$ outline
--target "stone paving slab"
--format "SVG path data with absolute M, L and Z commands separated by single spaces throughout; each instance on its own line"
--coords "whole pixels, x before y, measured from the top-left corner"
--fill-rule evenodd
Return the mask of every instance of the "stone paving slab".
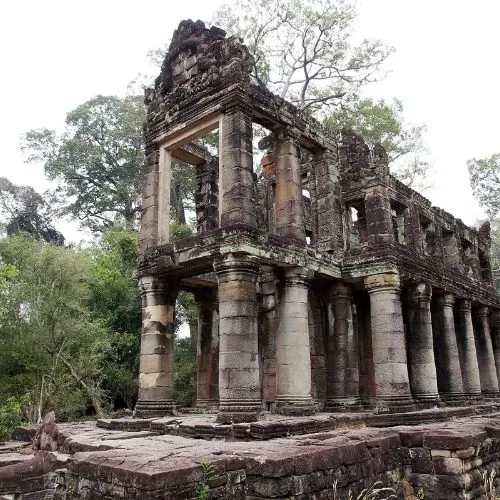
M 168 417 L 153 419 L 137 419 L 130 417 L 115 419 L 101 419 L 97 421 L 97 426 L 104 429 L 136 432 L 141 430 L 204 439 L 229 439 L 266 440 L 276 438 L 345 428 L 380 427 L 387 427 L 401 425 L 417 425 L 429 422 L 444 422 L 456 418 L 477 415 L 482 415 L 500 410 L 500 404 L 489 403 L 480 405 L 460 407 L 450 407 L 427 409 L 413 412 L 380 414 L 366 413 L 320 413 L 311 417 L 290 417 L 264 412 L 261 420 L 256 422 L 236 424 L 220 424 L 216 422 L 216 416 L 208 414 L 191 414 L 174 417 Z
M 99 428 L 93 422 L 75 426 L 61 424 L 61 433 L 66 435 L 62 446 L 77 450 L 68 462 L 67 484 L 86 485 L 82 492 L 92 499 L 95 492 L 106 492 L 106 498 L 196 498 L 196 491 L 204 476 L 202 464 L 208 462 L 215 472 L 218 480 L 208 481 L 214 498 L 286 498 L 299 495 L 308 498 L 308 492 L 323 492 L 316 498 L 328 498 L 335 480 L 341 491 L 358 491 L 379 479 L 386 484 L 401 485 L 405 475 L 417 485 L 424 484 L 429 492 L 442 490 L 453 499 L 455 489 L 478 488 L 480 474 L 472 476 L 466 470 L 487 470 L 485 463 L 496 465 L 500 459 L 500 412 L 491 414 L 460 417 L 446 422 L 378 428 L 340 429 L 258 441 L 196 439 L 179 435 L 133 435 Z M 426 498 L 442 498 L 438 494 Z

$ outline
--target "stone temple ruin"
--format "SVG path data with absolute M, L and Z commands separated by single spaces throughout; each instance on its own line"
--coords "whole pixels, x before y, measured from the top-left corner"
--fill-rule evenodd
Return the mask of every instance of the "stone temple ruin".
M 244 499 L 292 498 L 297 499 L 355 498 L 365 489 L 380 484 L 394 488 L 397 498 L 456 499 L 491 498 L 500 488 L 496 473 L 500 468 L 500 300 L 495 291 L 489 259 L 489 224 L 472 230 L 390 176 L 385 151 L 377 146 L 370 150 L 360 137 L 346 129 L 333 134 L 303 112 L 250 80 L 252 60 L 242 42 L 200 22 L 182 21 L 174 36 L 155 88 L 147 92 L 146 154 L 141 237 L 142 255 L 138 271 L 143 307 L 139 389 L 136 417 L 54 425 L 54 414 L 47 416 L 39 430 L 18 428 L 15 442 L 0 444 L 0 497 L 5 498 L 104 499 L 125 498 L 186 500 L 203 498 Z M 180 290 L 192 292 L 198 304 L 197 361 L 197 407 L 202 415 L 178 415 L 173 402 L 173 365 L 175 302 Z M 180 160 L 195 170 L 197 234 L 177 241 L 169 235 L 173 170 Z M 203 146 L 196 140 L 218 130 L 218 148 Z M 260 132 L 260 153 L 254 154 L 253 130 Z M 34 436 L 33 456 L 19 453 Z
M 215 27 L 208 29 L 200 22 L 184 21 L 176 31 L 154 89 L 147 90 L 146 154 L 141 235 L 142 255 L 138 271 L 143 308 L 143 325 L 137 417 L 167 416 L 173 409 L 173 361 L 175 301 L 179 289 L 193 292 L 199 307 L 197 351 L 197 407 L 218 409 L 217 422 L 252 422 L 264 408 L 287 415 L 310 415 L 319 409 L 329 411 L 370 409 L 398 412 L 499 396 L 500 363 L 500 301 L 493 284 L 489 255 L 490 239 L 488 222 L 473 230 L 390 176 L 386 152 L 379 145 L 370 150 L 361 137 L 346 129 L 333 134 L 308 115 L 251 80 L 252 58 L 240 40 Z M 179 159 L 196 167 L 196 235 L 173 242 L 169 240 L 171 160 Z M 268 133 L 258 144 L 264 155 L 255 169 L 253 123 L 263 127 Z M 218 155 L 212 155 L 195 140 L 218 130 Z

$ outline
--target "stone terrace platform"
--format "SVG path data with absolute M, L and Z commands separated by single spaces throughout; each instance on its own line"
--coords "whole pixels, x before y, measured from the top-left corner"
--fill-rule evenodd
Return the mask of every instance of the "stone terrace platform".
M 97 427 L 104 429 L 126 431 L 150 431 L 161 434 L 177 435 L 201 439 L 263 440 L 283 437 L 343 429 L 351 429 L 367 427 L 388 427 L 400 425 L 416 425 L 424 423 L 442 422 L 461 417 L 493 413 L 500 411 L 500 402 L 460 407 L 447 407 L 400 413 L 319 413 L 312 417 L 290 417 L 264 412 L 260 421 L 249 423 L 221 424 L 216 421 L 216 415 L 210 414 L 196 414 L 150 419 L 131 418 L 101 419 L 97 421 Z
M 459 408 L 438 409 L 399 415 L 322 414 L 307 418 L 286 418 L 266 414 L 266 419 L 252 424 L 217 425 L 213 415 L 194 415 L 164 419 L 121 419 L 59 424 L 58 452 L 54 454 L 53 467 L 39 479 L 44 496 L 37 497 L 35 490 L 19 498 L 92 499 L 198 499 L 202 487 L 209 499 L 327 499 L 344 500 L 379 481 L 395 489 L 397 498 L 456 499 L 485 498 L 485 480 L 493 477 L 492 487 L 500 491 L 500 483 L 491 473 L 500 469 L 500 406 L 495 404 Z M 27 449 L 21 445 L 29 439 L 29 432 L 20 429 L 17 436 L 20 442 L 5 447 L 9 454 L 0 465 L 0 495 L 14 492 L 5 487 L 9 468 L 23 467 L 28 458 L 14 456 L 16 449 Z M 13 477 L 13 484 L 23 479 Z

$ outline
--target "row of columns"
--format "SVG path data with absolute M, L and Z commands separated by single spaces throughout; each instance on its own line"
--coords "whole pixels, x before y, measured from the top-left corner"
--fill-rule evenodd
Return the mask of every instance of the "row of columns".
M 500 314 L 492 314 L 493 338 L 487 307 L 476 308 L 473 319 L 470 300 L 457 300 L 451 293 L 441 293 L 431 302 L 431 289 L 428 284 L 419 283 L 410 288 L 405 317 L 402 308 L 399 277 L 395 272 L 365 277 L 365 286 L 370 297 L 371 345 L 373 384 L 369 391 L 374 398 L 392 410 L 407 411 L 417 405 L 432 406 L 442 401 L 458 401 L 483 395 L 498 395 L 500 367 Z M 218 308 L 215 293 L 203 297 L 199 304 L 197 378 L 198 406 L 219 407 L 218 422 L 252 421 L 257 418 L 262 406 L 258 332 L 258 305 L 256 284 L 260 269 L 258 260 L 246 254 L 227 254 L 216 261 L 214 268 L 218 278 Z M 285 269 L 275 326 L 276 389 L 275 398 L 277 411 L 289 415 L 313 414 L 308 314 L 308 283 L 311 276 L 302 268 Z M 153 277 L 141 278 L 143 313 L 139 390 L 136 414 L 143 417 L 167 414 L 173 410 L 173 327 L 176 290 Z M 360 343 L 353 313 L 352 293 L 349 287 L 337 281 L 328 291 L 328 324 L 325 354 L 326 358 L 327 410 L 353 410 L 360 407 L 359 378 Z
M 365 285 L 370 297 L 371 334 L 374 380 L 372 396 L 390 410 L 411 410 L 416 402 L 418 406 L 433 406 L 441 401 L 456 401 L 483 396 L 497 396 L 499 392 L 500 364 L 500 320 L 497 311 L 492 316 L 492 329 L 490 329 L 489 307 L 479 307 L 471 315 L 471 301 L 464 299 L 458 300 L 455 307 L 455 299 L 452 293 L 441 293 L 434 299 L 431 311 L 431 287 L 421 282 L 410 288 L 405 319 L 401 306 L 399 278 L 397 274 L 388 273 L 365 277 Z M 350 291 L 346 286 L 336 284 L 330 292 L 329 336 L 327 340 L 327 409 L 352 408 L 359 404 L 359 392 L 357 364 L 359 358 L 352 326 L 352 308 Z

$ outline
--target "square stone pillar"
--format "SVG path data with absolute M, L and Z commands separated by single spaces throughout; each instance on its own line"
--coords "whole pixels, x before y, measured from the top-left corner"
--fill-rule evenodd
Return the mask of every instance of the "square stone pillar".
M 343 249 L 344 242 L 343 231 L 339 162 L 336 152 L 327 150 L 315 155 L 313 168 L 316 187 L 317 213 L 317 248 L 321 251 L 333 251 L 337 249 Z
M 453 312 L 453 308 L 455 301 L 454 295 L 450 293 L 442 293 L 435 297 L 433 301 L 432 316 L 436 365 L 438 389 L 441 399 L 445 401 L 459 401 L 464 399 L 464 393 L 460 365 Z
M 305 244 L 306 240 L 302 210 L 302 186 L 300 170 L 300 155 L 298 139 L 290 134 L 289 131 L 280 131 L 277 137 L 276 145 L 275 208 L 276 234 L 284 237 L 291 241 Z
M 177 285 L 167 287 L 166 283 L 153 276 L 140 277 L 139 284 L 142 301 L 142 327 L 139 376 L 139 392 L 138 399 L 135 409 L 135 415 L 140 418 L 159 417 L 172 414 L 175 407 L 173 396 L 173 367 L 174 345 L 174 318 L 175 302 L 178 290 Z
M 258 327 L 257 323 L 258 307 L 256 291 L 256 281 L 259 268 L 255 258 L 242 254 L 226 254 L 213 264 L 218 277 L 219 317 L 219 392 L 220 400 L 217 421 L 222 423 L 235 422 L 249 422 L 257 420 L 261 406 L 258 349 Z
M 379 185 L 366 188 L 364 201 L 366 218 L 367 230 L 369 237 L 369 243 L 373 245 L 377 244 L 394 243 L 395 239 L 394 230 L 391 213 L 391 207 L 388 192 L 385 186 Z
M 491 330 L 492 344 L 494 353 L 496 369 L 498 381 L 500 386 L 500 310 L 493 310 L 491 314 Z
M 489 308 L 485 306 L 481 306 L 474 310 L 474 319 L 473 323 L 475 332 L 475 343 L 478 360 L 479 372 L 481 387 L 481 392 L 485 395 L 498 396 L 499 390 L 498 379 L 496 371 L 495 360 L 491 337 L 489 319 Z
M 223 115 L 220 133 L 221 139 L 219 187 L 220 209 L 220 227 L 240 225 L 253 228 L 257 227 L 253 164 L 252 131 L 252 122 L 250 116 L 239 110 L 233 110 Z
M 352 307 L 352 293 L 349 287 L 339 282 L 331 286 L 328 296 L 328 326 L 326 344 L 326 366 L 327 370 L 326 385 L 327 396 L 326 405 L 326 411 L 351 411 L 360 408 L 359 389 L 359 375 L 358 362 L 359 358 L 357 333 L 354 329 Z
M 414 401 L 422 407 L 431 407 L 439 403 L 437 379 L 434 351 L 432 323 L 430 306 L 432 290 L 427 283 L 418 283 L 409 288 L 408 306 L 407 345 L 409 378 L 411 391 Z
M 414 410 L 414 406 L 410 391 L 403 320 L 400 296 L 400 285 L 398 273 L 385 273 L 364 277 L 365 285 L 370 297 L 372 340 L 375 385 L 373 397 L 389 410 L 393 412 Z
M 219 349 L 219 325 L 218 304 L 216 298 L 216 293 L 209 291 L 196 293 L 196 300 L 198 307 L 198 325 L 196 365 L 197 371 L 197 387 L 196 406 L 202 409 L 212 409 L 218 407 L 219 400 L 218 373 Z
M 308 280 L 312 276 L 304 269 L 293 268 L 285 270 L 285 278 L 280 297 L 279 312 L 279 322 L 276 337 L 277 382 L 276 397 L 276 408 L 279 413 L 290 415 L 310 415 L 314 413 L 314 409 L 311 396 L 311 368 L 308 313 Z
M 472 398 L 478 398 L 481 394 L 481 387 L 474 335 L 471 313 L 471 301 L 466 299 L 457 300 L 455 312 L 455 324 L 457 339 L 458 351 L 462 376 L 463 387 L 465 396 Z

